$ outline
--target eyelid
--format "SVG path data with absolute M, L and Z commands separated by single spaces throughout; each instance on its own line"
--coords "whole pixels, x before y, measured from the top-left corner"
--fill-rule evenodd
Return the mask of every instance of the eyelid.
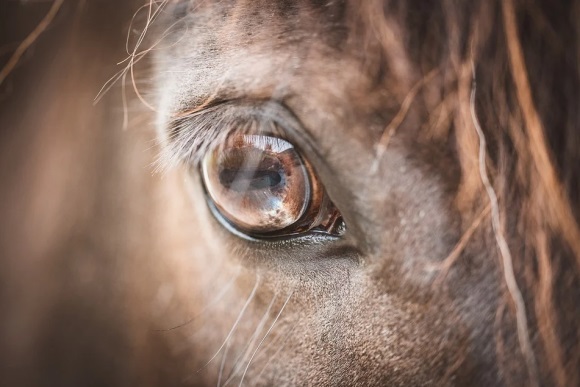
M 297 142 L 300 149 L 304 145 L 310 145 L 304 130 L 298 119 L 287 109 L 277 102 L 269 100 L 265 101 L 231 100 L 214 104 L 200 110 L 176 114 L 167 126 L 169 140 L 157 163 L 158 170 L 167 170 L 182 164 L 197 167 L 207 152 L 222 143 L 230 136 L 237 134 L 270 134 L 281 138 L 294 137 L 299 137 L 298 141 L 290 140 L 293 144 Z M 313 145 L 308 148 L 314 149 Z

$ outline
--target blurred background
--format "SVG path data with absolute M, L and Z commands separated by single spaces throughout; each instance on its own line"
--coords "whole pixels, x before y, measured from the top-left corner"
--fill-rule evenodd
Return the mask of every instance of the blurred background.
M 172 355 L 152 328 L 146 308 L 141 307 L 153 297 L 149 291 L 159 252 L 157 218 L 159 197 L 158 180 L 152 174 L 151 162 L 155 153 L 151 118 L 139 104 L 129 103 L 131 129 L 123 128 L 123 105 L 121 87 L 117 83 L 96 106 L 94 100 L 102 86 L 121 68 L 116 64 L 126 58 L 125 42 L 132 18 L 139 6 L 140 1 L 98 0 L 31 1 L 1 0 L 0 5 L 0 67 L 7 75 L 0 80 L 0 386 L 46 385 L 57 386 L 150 385 L 162 380 L 169 386 L 172 378 L 165 373 L 163 361 L 171 365 Z M 6 67 L 30 34 L 40 32 L 8 73 Z

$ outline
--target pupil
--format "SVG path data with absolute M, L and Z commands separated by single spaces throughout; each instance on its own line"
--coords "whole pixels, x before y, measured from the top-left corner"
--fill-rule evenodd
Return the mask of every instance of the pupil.
M 243 192 L 251 190 L 259 190 L 270 189 L 280 184 L 283 178 L 279 172 L 266 170 L 244 169 L 223 169 L 219 175 L 220 182 L 225 188 L 239 192 Z

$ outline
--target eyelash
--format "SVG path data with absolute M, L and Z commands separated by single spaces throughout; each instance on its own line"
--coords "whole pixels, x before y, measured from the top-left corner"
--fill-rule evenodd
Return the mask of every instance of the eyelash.
M 273 102 L 259 104 L 241 103 L 237 101 L 227 101 L 210 106 L 202 110 L 177 114 L 168 124 L 168 141 L 156 163 L 157 170 L 166 171 L 178 165 L 185 165 L 197 168 L 206 153 L 210 150 L 224 143 L 229 136 L 238 135 L 268 134 L 283 138 L 287 137 L 283 128 L 290 126 L 284 116 L 289 114 Z

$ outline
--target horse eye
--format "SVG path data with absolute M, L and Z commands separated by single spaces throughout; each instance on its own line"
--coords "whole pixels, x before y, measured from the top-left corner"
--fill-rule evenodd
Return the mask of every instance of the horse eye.
M 208 152 L 202 161 L 202 175 L 209 199 L 221 217 L 237 230 L 250 236 L 266 238 L 294 235 L 310 231 L 339 236 L 344 232 L 344 225 L 341 214 L 331 202 L 309 163 L 305 161 L 291 143 L 281 138 L 263 135 L 237 135 L 229 138 L 226 143 Z

